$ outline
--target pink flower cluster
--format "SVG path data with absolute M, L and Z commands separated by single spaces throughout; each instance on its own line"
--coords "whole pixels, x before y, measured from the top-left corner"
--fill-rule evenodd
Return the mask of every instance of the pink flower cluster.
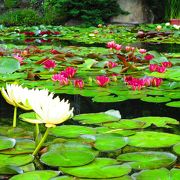
M 53 75 L 52 78 L 53 81 L 59 81 L 60 85 L 65 86 L 63 85 L 68 85 L 70 81 L 69 79 L 73 78 L 77 70 L 75 68 L 71 67 L 67 67 L 65 70 L 60 72 L 61 73 L 55 74 Z M 84 84 L 83 80 L 79 79 L 75 79 L 74 81 L 74 85 L 75 87 L 79 87 L 80 89 L 84 87 Z
M 172 63 L 168 61 L 169 62 L 162 62 L 160 67 L 158 64 L 150 64 L 149 66 L 149 70 L 152 72 L 156 72 L 163 73 L 167 70 L 165 69 L 168 68 L 172 67 Z
M 148 86 L 158 87 L 162 84 L 163 80 L 160 78 L 152 77 L 136 78 L 135 78 L 131 76 L 127 76 L 123 78 L 125 79 L 123 80 L 127 83 L 126 84 L 132 88 L 132 90 L 140 90 L 144 87 L 150 87 Z
M 122 49 L 122 45 L 118 44 L 115 43 L 115 41 L 111 41 L 107 43 L 107 47 L 111 49 L 116 49 L 114 50 L 120 51 Z

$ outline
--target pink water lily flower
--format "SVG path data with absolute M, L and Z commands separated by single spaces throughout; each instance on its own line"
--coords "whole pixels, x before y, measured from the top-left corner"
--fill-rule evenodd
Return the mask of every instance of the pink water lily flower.
M 160 78 L 158 78 L 154 77 L 153 79 L 152 77 L 151 84 L 152 86 L 157 87 L 158 87 L 162 84 L 163 80 Z
M 156 64 L 150 64 L 149 66 L 149 70 L 152 72 L 154 72 L 158 69 L 158 65 Z
M 48 69 L 52 69 L 56 67 L 56 62 L 53 60 L 49 59 L 47 60 L 42 63 L 44 66 L 44 68 Z
M 84 87 L 84 81 L 81 79 L 75 79 L 74 82 L 74 86 L 81 89 Z
M 66 73 L 69 78 L 75 77 L 74 76 L 76 72 L 78 70 L 73 67 L 67 67 L 64 72 L 65 72 L 65 75 Z
M 157 68 L 157 72 L 162 73 L 164 73 L 166 71 L 166 67 L 162 66 L 158 66 Z
M 18 60 L 21 65 L 23 64 L 24 58 L 18 54 L 16 54 L 12 56 L 14 57 L 14 58 Z
M 118 64 L 116 62 L 108 61 L 107 64 L 106 64 L 109 69 L 111 69 L 118 66 Z
M 172 67 L 172 63 L 169 61 L 167 62 L 162 62 L 161 65 L 167 68 L 168 68 Z
M 65 86 L 63 85 L 68 85 L 69 83 L 69 82 L 68 78 L 64 76 L 59 73 L 60 74 L 55 74 L 52 76 L 52 80 L 55 81 L 59 81 L 60 85 Z
M 147 52 L 146 49 L 139 49 L 139 51 L 142 55 L 143 54 Z
M 107 85 L 110 81 L 110 78 L 106 76 L 97 76 L 96 78 L 96 82 L 99 86 L 103 87 Z
M 144 56 L 144 59 L 149 61 L 153 59 L 155 57 L 153 55 L 149 54 L 148 54 Z
M 115 41 L 111 41 L 107 43 L 107 47 L 111 49 L 113 49 L 117 46 L 116 45 Z
M 118 44 L 115 44 L 114 50 L 115 49 L 118 51 L 122 49 L 122 45 Z

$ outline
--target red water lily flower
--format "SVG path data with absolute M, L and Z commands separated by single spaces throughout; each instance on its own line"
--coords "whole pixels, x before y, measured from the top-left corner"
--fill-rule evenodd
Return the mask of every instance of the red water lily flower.
M 74 86 L 81 89 L 84 87 L 84 81 L 81 79 L 75 79 L 74 82 Z
M 34 36 L 36 34 L 33 32 L 29 32 L 27 31 L 23 33 L 27 36 Z
M 111 41 L 107 43 L 107 47 L 111 49 L 114 49 L 116 45 L 115 41 Z
M 49 59 L 47 60 L 42 63 L 44 66 L 44 68 L 48 69 L 52 69 L 56 67 L 56 62 L 53 60 Z
M 51 49 L 50 52 L 52 54 L 60 54 L 60 52 L 55 49 Z
M 172 63 L 169 61 L 167 62 L 162 62 L 161 65 L 167 68 L 168 68 L 172 67 Z
M 144 59 L 149 61 L 153 59 L 155 57 L 153 55 L 149 54 L 148 54 L 144 56 Z
M 107 85 L 110 81 L 110 78 L 106 76 L 97 76 L 96 78 L 96 82 L 99 86 L 103 87 Z
M 152 77 L 151 84 L 152 86 L 157 87 L 158 87 L 162 84 L 163 80 L 160 78 L 158 78 L 154 77 L 153 79 Z

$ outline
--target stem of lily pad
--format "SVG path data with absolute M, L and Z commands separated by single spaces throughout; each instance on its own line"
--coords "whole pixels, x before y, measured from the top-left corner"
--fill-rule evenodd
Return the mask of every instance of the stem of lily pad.
M 13 128 L 17 127 L 16 126 L 17 114 L 17 106 L 14 106 L 14 110 L 13 121 Z
M 47 128 L 41 140 L 35 149 L 32 155 L 35 156 L 38 152 L 42 146 L 42 145 L 46 139 L 48 135 L 49 129 L 50 128 Z
M 39 125 L 40 124 L 36 123 L 35 134 L 35 138 L 36 140 L 39 134 Z

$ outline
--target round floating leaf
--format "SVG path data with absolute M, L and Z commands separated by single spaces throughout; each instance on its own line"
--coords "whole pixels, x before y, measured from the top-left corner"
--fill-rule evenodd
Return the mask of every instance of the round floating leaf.
M 155 117 L 151 116 L 153 117 L 149 116 L 151 117 L 141 117 L 132 119 L 130 120 L 140 121 L 145 123 L 145 127 L 147 127 L 153 124 L 157 126 L 158 127 L 165 127 L 169 128 L 171 126 L 166 125 L 169 124 L 178 125 L 179 123 L 180 122 L 175 119 L 168 117 L 159 117 L 153 116 Z
M 60 167 L 60 170 L 65 173 L 78 177 L 87 178 L 113 178 L 122 176 L 128 174 L 131 170 L 131 169 L 129 165 L 123 165 L 125 164 L 119 165 L 118 162 L 116 160 L 108 158 L 97 158 L 96 160 L 91 163 L 80 167 L 68 168 Z
M 173 168 L 173 170 L 172 168 L 170 172 L 171 174 L 172 180 L 179 180 L 180 178 L 180 169 Z
M 108 103 L 115 102 L 119 102 L 127 100 L 128 98 L 124 96 L 120 96 L 114 97 L 116 96 L 109 96 L 111 95 L 107 96 L 103 96 L 97 95 L 99 96 L 96 96 L 92 99 L 94 103 L 95 102 L 110 102 Z
M 157 97 L 147 96 L 149 97 L 145 97 L 141 98 L 142 101 L 154 103 L 162 103 L 170 101 L 171 99 L 167 97 L 163 97 L 155 96 Z
M 16 142 L 16 144 L 14 148 L 7 150 L 2 151 L 1 153 L 6 154 L 19 154 L 32 153 L 34 151 L 35 147 L 35 142 L 31 140 L 27 139 L 17 139 Z
M 172 102 L 166 103 L 166 106 L 174 107 L 179 108 L 180 106 L 180 101 L 174 101 Z
M 1 158 L 0 165 L 0 174 L 11 174 L 12 172 L 11 170 L 19 166 L 21 166 L 29 163 L 33 161 L 34 157 L 31 155 L 30 154 L 26 155 L 8 155 L 0 154 L 0 160 Z
M 146 94 L 155 96 L 160 95 L 158 96 L 162 95 L 165 95 L 166 93 L 166 92 L 158 90 L 148 90 L 146 93 Z
M 125 146 L 126 144 L 127 146 L 127 138 L 119 136 L 120 135 L 114 134 L 99 134 L 101 135 L 97 135 L 96 138 L 95 144 L 95 148 L 101 151 L 111 151 L 119 149 Z
M 14 139 L 2 136 L 0 136 L 0 150 L 9 149 L 9 148 L 13 148 L 16 143 L 16 140 Z
M 109 114 L 105 112 L 100 112 L 102 113 L 96 113 L 82 114 L 74 116 L 73 119 L 76 120 L 81 121 L 81 123 L 88 124 L 97 124 L 101 123 L 106 122 L 118 121 L 120 118 L 121 117 L 117 117 L 116 112 L 115 115 L 112 115 L 112 111 L 111 114 Z
M 176 154 L 180 155 L 180 143 L 177 144 L 173 146 L 173 150 Z
M 145 122 L 140 121 L 124 120 L 123 119 L 117 122 L 107 123 L 105 123 L 102 125 L 110 128 L 113 128 L 118 129 L 116 128 L 123 129 L 134 129 L 143 128 L 145 124 Z
M 60 137 L 75 138 L 81 136 L 79 135 L 90 134 L 95 134 L 95 130 L 93 128 L 84 126 L 68 125 L 64 125 L 62 126 L 58 126 L 54 128 L 52 128 L 51 133 L 51 134 L 59 137 L 60 135 Z
M 127 143 L 131 146 L 139 147 L 150 148 L 171 147 L 169 146 L 171 146 L 179 142 L 180 142 L 180 136 L 178 135 L 166 133 L 157 132 L 145 131 L 143 132 L 137 132 L 136 134 L 129 137 L 128 136 L 129 142 Z
M 26 180 L 48 180 L 52 178 L 57 176 L 59 173 L 58 171 L 44 170 L 40 171 L 35 171 L 29 172 L 22 174 L 17 175 L 12 177 L 12 178 L 9 179 L 11 180 L 23 180 L 21 179 Z
M 4 74 L 7 73 L 12 73 L 19 69 L 20 69 L 20 65 L 19 61 L 13 58 L 5 57 L 0 57 L 0 73 Z
M 46 153 L 41 156 L 41 161 L 47 165 L 50 166 L 66 166 L 64 167 L 73 166 L 81 166 L 89 163 L 94 160 L 95 156 L 91 151 L 81 151 L 66 149 L 68 150 L 54 151 L 50 151 Z
M 121 161 L 126 162 L 134 169 L 140 170 L 143 169 L 155 169 L 163 167 L 167 167 L 171 165 L 176 161 L 177 157 L 174 155 L 170 153 L 164 152 L 155 152 L 151 151 L 149 152 L 136 152 L 123 154 L 118 156 L 117 159 L 117 160 Z
M 142 170 L 141 172 L 133 174 L 132 177 L 137 180 L 151 180 L 149 179 L 153 180 L 157 179 L 162 180 L 170 180 L 173 178 L 171 177 L 170 176 L 170 172 L 169 170 L 165 168 L 160 168 L 162 169 L 148 170 Z

